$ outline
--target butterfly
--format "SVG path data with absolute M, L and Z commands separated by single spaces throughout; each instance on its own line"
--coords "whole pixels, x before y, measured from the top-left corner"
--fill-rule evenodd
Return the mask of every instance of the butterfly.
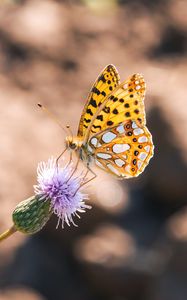
M 119 179 L 135 177 L 142 173 L 153 155 L 154 148 L 151 134 L 146 126 L 146 120 L 144 104 L 145 90 L 145 82 L 143 76 L 139 74 L 135 74 L 131 76 L 126 80 L 121 83 L 118 72 L 113 65 L 107 65 L 96 80 L 90 92 L 82 113 L 79 124 L 77 136 L 66 136 L 66 147 L 77 152 L 79 158 L 86 163 L 87 166 L 90 170 L 90 165 L 93 161 L 96 166 L 109 173 L 114 175 Z

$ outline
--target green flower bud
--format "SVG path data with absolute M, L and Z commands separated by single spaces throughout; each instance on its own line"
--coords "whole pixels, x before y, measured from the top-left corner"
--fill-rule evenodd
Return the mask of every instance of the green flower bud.
M 33 196 L 19 203 L 13 212 L 12 216 L 13 220 L 14 226 L 17 230 L 23 233 L 29 234 L 33 234 L 41 230 L 45 225 L 49 219 L 52 213 L 50 202 L 51 201 L 41 201 L 38 196 Z

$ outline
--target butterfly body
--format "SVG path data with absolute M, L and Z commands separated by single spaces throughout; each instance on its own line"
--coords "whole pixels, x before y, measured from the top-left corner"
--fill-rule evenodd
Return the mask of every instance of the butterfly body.
M 75 151 L 80 158 L 87 166 L 93 161 L 93 157 L 91 152 L 88 151 L 88 145 L 83 143 L 83 139 L 81 140 L 80 138 L 76 137 L 67 136 L 66 139 L 66 147 L 70 150 L 71 150 Z
M 121 83 L 116 68 L 112 65 L 108 65 L 102 72 L 94 84 L 89 95 L 87 102 L 83 110 L 80 121 L 77 136 L 75 137 L 66 137 L 66 143 L 68 148 L 76 151 L 81 160 L 85 162 L 88 167 L 92 161 L 97 166 L 105 171 L 122 179 L 127 178 L 136 177 L 144 170 L 153 154 L 154 148 L 151 135 L 146 126 L 145 110 L 144 106 L 145 88 L 145 84 L 143 76 L 139 74 L 135 74 L 131 76 L 126 80 Z

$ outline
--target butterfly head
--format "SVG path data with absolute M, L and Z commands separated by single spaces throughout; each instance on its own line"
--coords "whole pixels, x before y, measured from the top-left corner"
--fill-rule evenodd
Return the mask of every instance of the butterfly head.
M 77 150 L 81 147 L 82 143 L 77 137 L 67 136 L 66 139 L 66 146 L 68 149 L 76 151 Z

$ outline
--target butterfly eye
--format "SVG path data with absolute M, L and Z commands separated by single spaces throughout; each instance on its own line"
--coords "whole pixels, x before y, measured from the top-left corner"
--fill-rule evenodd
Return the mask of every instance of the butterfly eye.
M 77 148 L 77 144 L 75 143 L 70 143 L 70 147 L 73 151 L 74 150 Z

